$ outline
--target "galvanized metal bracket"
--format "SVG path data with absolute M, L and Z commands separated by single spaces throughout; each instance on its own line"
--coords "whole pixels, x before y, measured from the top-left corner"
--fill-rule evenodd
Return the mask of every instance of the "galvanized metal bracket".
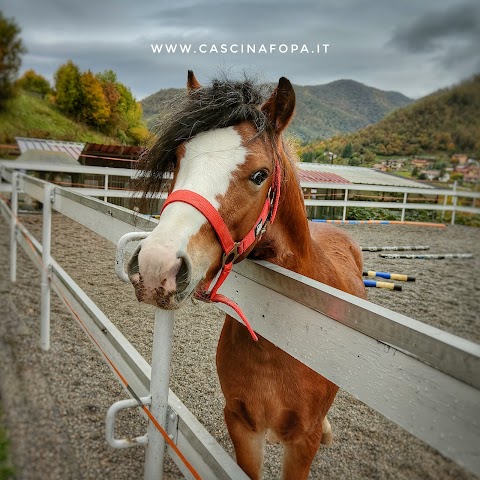
M 122 236 L 119 240 L 117 244 L 116 254 L 115 261 L 115 271 L 120 280 L 126 283 L 130 282 L 128 275 L 125 270 L 124 264 L 125 260 L 126 246 L 129 242 L 142 240 L 146 238 L 151 232 L 131 232 Z
M 113 404 L 107 412 L 105 434 L 107 443 L 113 448 L 120 449 L 129 448 L 139 446 L 146 446 L 148 443 L 148 435 L 146 434 L 142 436 L 131 438 L 123 438 L 121 439 L 115 438 L 115 425 L 117 414 L 122 410 L 139 407 L 138 403 L 136 399 L 129 399 L 119 401 Z M 167 414 L 167 423 L 166 432 L 175 444 L 177 443 L 178 435 L 178 431 L 179 415 L 168 405 Z M 152 396 L 139 398 L 143 405 L 147 406 L 151 405 Z
M 169 436 L 176 445 L 178 438 L 178 433 L 179 415 L 173 410 L 171 406 L 168 406 L 167 411 L 167 432 Z
M 115 403 L 107 410 L 105 432 L 107 442 L 112 448 L 121 449 L 147 445 L 148 441 L 147 435 L 145 435 L 128 439 L 119 439 L 115 438 L 115 422 L 117 414 L 122 410 L 137 407 L 139 406 L 136 399 L 129 399 L 125 400 L 122 400 Z M 150 405 L 151 401 L 151 396 L 140 398 L 143 405 Z

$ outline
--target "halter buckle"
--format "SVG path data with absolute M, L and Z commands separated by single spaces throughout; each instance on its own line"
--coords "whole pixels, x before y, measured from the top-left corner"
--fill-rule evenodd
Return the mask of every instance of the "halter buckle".
M 238 251 L 240 246 L 243 242 L 235 242 L 233 247 L 230 252 L 226 253 L 223 254 L 222 261 L 222 269 L 228 264 L 234 263 L 235 261 L 240 255 L 239 251 Z

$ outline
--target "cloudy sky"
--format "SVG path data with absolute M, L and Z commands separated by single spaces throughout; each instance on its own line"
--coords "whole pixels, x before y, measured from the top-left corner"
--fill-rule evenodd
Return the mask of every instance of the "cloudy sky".
M 324 0 L 275 1 L 240 0 L 219 2 L 215 0 L 181 0 L 162 2 L 150 0 L 0 0 L 0 8 L 7 17 L 14 17 L 22 29 L 22 37 L 28 49 L 23 61 L 22 71 L 31 67 L 51 80 L 59 65 L 71 58 L 83 70 L 90 69 L 95 72 L 113 68 L 121 81 L 130 87 L 139 100 L 161 88 L 184 86 L 187 69 L 193 69 L 200 82 L 206 81 L 221 69 L 237 73 L 246 70 L 259 76 L 262 80 L 273 81 L 284 75 L 297 84 L 320 84 L 343 78 L 351 79 L 385 90 L 396 90 L 412 97 L 418 97 L 457 82 L 480 71 L 480 2 L 476 0 Z M 253 44 L 258 51 L 263 44 L 268 51 L 273 43 L 277 51 L 271 53 L 220 53 L 223 43 L 227 49 L 240 50 L 242 45 Z M 191 45 L 190 53 L 166 53 L 165 44 Z M 306 46 L 308 53 L 278 53 L 279 48 L 291 50 L 293 45 Z M 163 45 L 161 53 L 152 53 L 152 45 Z M 199 53 L 217 48 L 219 53 Z M 330 44 L 326 53 L 323 44 Z

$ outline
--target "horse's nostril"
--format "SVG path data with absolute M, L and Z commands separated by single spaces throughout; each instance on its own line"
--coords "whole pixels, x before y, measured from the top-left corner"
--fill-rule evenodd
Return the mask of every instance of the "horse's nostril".
M 177 293 L 181 293 L 187 288 L 190 283 L 191 277 L 191 267 L 190 262 L 187 256 L 180 256 L 181 264 L 176 277 Z

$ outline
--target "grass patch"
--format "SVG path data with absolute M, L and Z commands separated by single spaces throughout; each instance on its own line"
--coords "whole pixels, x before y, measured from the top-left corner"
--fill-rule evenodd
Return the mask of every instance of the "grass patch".
M 15 475 L 15 471 L 9 460 L 10 457 L 9 452 L 9 441 L 6 430 L 5 431 L 3 420 L 3 410 L 0 402 L 0 480 L 6 480 L 13 479 Z
M 394 172 L 390 172 L 397 176 L 410 179 L 417 180 L 417 178 L 412 176 L 410 171 L 396 171 Z
M 68 118 L 61 113 L 52 105 L 40 98 L 21 91 L 16 97 L 8 101 L 5 111 L 0 112 L 0 143 L 7 144 L 14 144 L 16 136 L 61 140 L 68 141 L 102 143 L 113 144 L 115 140 Z

